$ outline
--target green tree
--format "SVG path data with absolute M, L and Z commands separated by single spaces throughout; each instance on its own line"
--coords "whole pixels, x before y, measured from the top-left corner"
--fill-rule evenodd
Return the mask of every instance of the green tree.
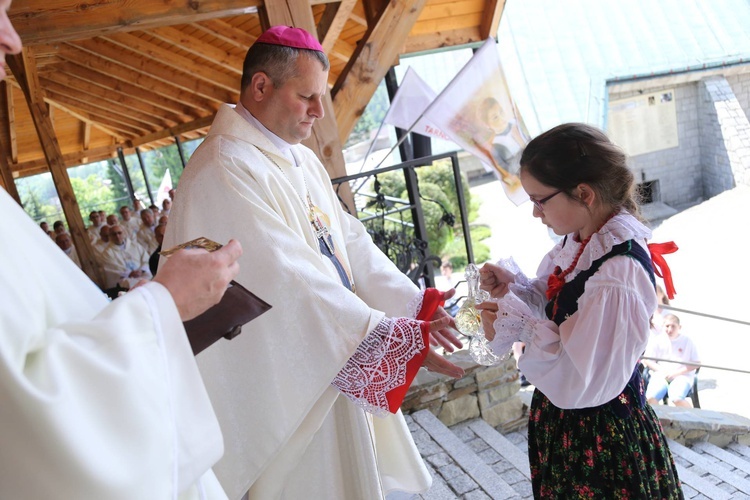
M 369 140 L 371 133 L 378 129 L 384 118 L 389 108 L 390 104 L 384 79 L 378 87 L 347 140 L 344 149 L 363 141 Z
M 76 198 L 77 198 L 82 218 L 87 222 L 90 211 L 97 210 L 103 210 L 107 213 L 116 213 L 117 207 L 114 201 L 112 189 L 107 183 L 105 183 L 103 178 L 94 174 L 90 174 L 86 179 L 74 178 L 70 179 Z

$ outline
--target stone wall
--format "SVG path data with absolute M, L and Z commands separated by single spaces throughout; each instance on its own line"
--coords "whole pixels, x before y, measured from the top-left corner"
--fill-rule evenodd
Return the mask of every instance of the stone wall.
M 630 165 L 639 183 L 658 180 L 659 188 L 654 201 L 674 206 L 688 205 L 707 199 L 739 184 L 750 185 L 750 124 L 747 119 L 750 112 L 750 71 L 726 76 L 719 75 L 678 83 L 663 82 L 656 84 L 644 80 L 640 89 L 609 93 L 609 100 L 615 100 L 674 88 L 679 146 L 672 148 L 630 157 Z
M 403 413 L 407 414 L 427 408 L 446 425 L 451 426 L 469 419 L 480 417 L 492 426 L 503 432 L 509 432 L 525 426 L 527 422 L 527 415 L 523 403 L 518 394 L 520 388 L 519 373 L 516 367 L 515 359 L 511 358 L 496 365 L 487 367 L 478 365 L 471 360 L 466 350 L 445 357 L 465 369 L 465 376 L 458 380 L 432 373 L 421 371 L 407 394 L 401 407 Z

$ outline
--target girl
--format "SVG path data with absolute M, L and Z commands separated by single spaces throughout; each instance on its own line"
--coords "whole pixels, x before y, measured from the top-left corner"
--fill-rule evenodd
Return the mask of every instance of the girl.
M 498 265 L 484 264 L 480 274 L 481 285 L 495 300 L 480 304 L 485 332 L 497 354 L 508 352 L 515 340 L 527 343 L 517 365 L 536 388 L 531 405 L 528 432 L 533 491 L 536 498 L 683 498 L 675 467 L 659 422 L 646 400 L 637 363 L 649 338 L 649 320 L 656 307 L 654 272 L 646 241 L 652 233 L 639 221 L 632 174 L 626 164 L 626 155 L 599 130 L 584 124 L 563 124 L 531 140 L 521 156 L 520 179 L 534 206 L 534 216 L 563 238 L 541 262 L 535 280 L 524 277 L 511 259 Z

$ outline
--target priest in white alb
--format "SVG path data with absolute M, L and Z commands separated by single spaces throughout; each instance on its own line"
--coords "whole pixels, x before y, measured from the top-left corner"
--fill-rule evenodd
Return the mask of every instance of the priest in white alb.
M 462 345 L 448 327 L 450 319 L 438 305 L 445 297 L 433 289 L 423 293 L 376 248 L 361 222 L 343 211 L 322 163 L 300 142 L 310 136 L 313 122 L 323 116 L 322 100 L 327 90 L 328 61 L 319 43 L 305 30 L 277 25 L 266 31 L 248 51 L 243 70 L 240 103 L 221 106 L 205 141 L 194 153 L 181 179 L 164 242 L 168 246 L 202 236 L 221 242 L 234 234 L 246 248 L 238 281 L 247 284 L 274 308 L 242 329 L 251 333 L 213 346 L 198 356 L 198 362 L 225 435 L 226 455 L 214 470 L 230 498 L 273 499 L 378 499 L 396 491 L 425 492 L 431 480 L 398 407 L 420 365 L 459 378 L 463 371 L 429 348 L 432 340 L 450 348 Z

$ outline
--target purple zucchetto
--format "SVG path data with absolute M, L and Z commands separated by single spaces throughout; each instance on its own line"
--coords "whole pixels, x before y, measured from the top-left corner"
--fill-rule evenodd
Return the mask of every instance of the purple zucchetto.
M 280 25 L 274 26 L 263 32 L 256 42 L 289 47 L 300 49 L 306 49 L 325 52 L 323 48 L 317 40 L 309 33 L 303 29 L 287 26 Z

